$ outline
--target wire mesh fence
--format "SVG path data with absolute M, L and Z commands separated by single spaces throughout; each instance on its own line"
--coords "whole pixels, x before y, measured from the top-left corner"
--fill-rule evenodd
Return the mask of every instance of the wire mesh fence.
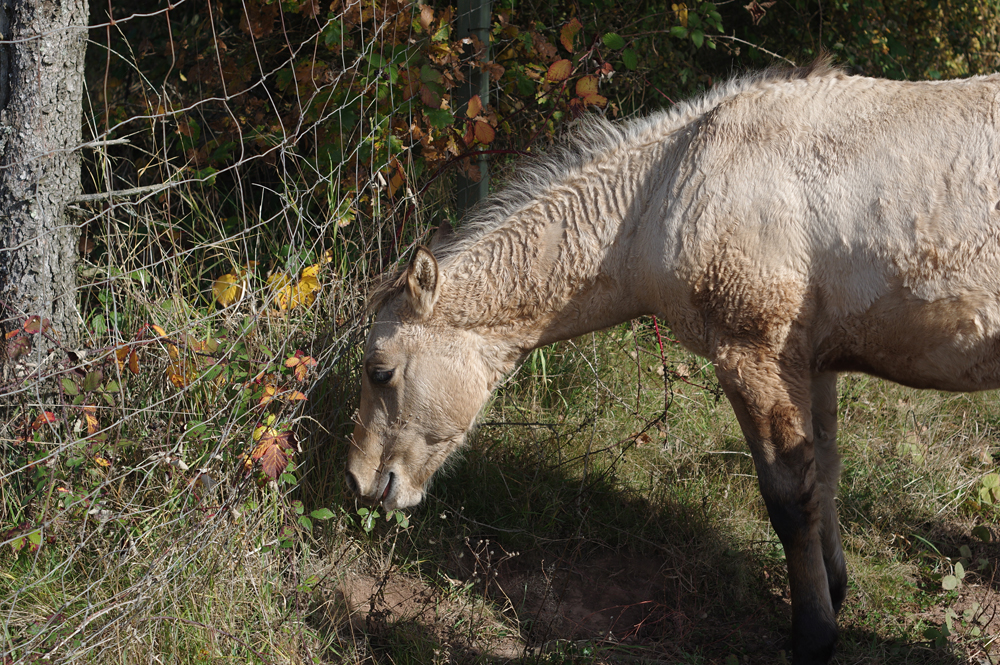
M 545 656 L 525 645 L 549 643 L 559 623 L 537 607 L 563 604 L 570 570 L 598 550 L 592 585 L 608 581 L 606 552 L 640 541 L 656 552 L 655 599 L 616 610 L 629 630 L 605 638 L 628 644 L 656 632 L 656 657 L 682 656 L 663 634 L 687 641 L 695 623 L 677 599 L 700 591 L 745 603 L 749 587 L 770 588 L 776 548 L 756 499 L 754 473 L 709 365 L 680 350 L 656 321 L 638 323 L 555 350 L 533 352 L 485 413 L 481 445 L 463 463 L 474 487 L 428 496 L 424 522 L 410 531 L 401 512 L 388 527 L 348 498 L 342 482 L 343 454 L 355 407 L 359 345 L 366 332 L 365 294 L 376 277 L 392 267 L 443 221 L 462 217 L 457 187 L 475 188 L 486 155 L 496 176 L 555 140 L 561 127 L 590 112 L 618 118 L 704 89 L 737 64 L 761 63 L 769 49 L 752 45 L 764 6 L 731 8 L 743 30 L 721 35 L 724 3 L 619 6 L 589 17 L 542 3 L 494 6 L 487 37 L 460 32 L 457 7 L 395 0 L 182 1 L 157 4 L 123 2 L 93 7 L 89 24 L 64 28 L 89 35 L 84 85 L 83 192 L 68 201 L 68 223 L 59 229 L 77 246 L 75 286 L 76 332 L 72 340 L 41 314 L 8 310 L 0 396 L 0 658 L 1 662 L 373 662 L 397 640 L 417 662 L 476 659 L 486 639 L 494 657 Z M 720 492 L 744 498 L 749 532 L 739 543 L 765 563 L 736 567 L 732 542 L 715 533 L 706 505 Z M 405 620 L 390 631 L 384 617 L 405 604 L 450 617 L 449 632 L 429 647 Z M 360 586 L 365 623 L 347 616 L 348 577 L 364 566 L 381 572 Z M 433 594 L 417 584 L 387 601 L 389 572 L 435 579 Z M 552 548 L 531 572 L 514 551 L 528 538 Z M 436 546 L 448 572 L 422 570 L 423 553 Z M 712 639 L 723 644 L 748 618 L 720 626 Z M 704 568 L 724 572 L 722 582 L 690 581 Z M 979 489 L 972 471 L 957 471 L 964 492 Z M 694 475 L 705 470 L 726 480 L 706 489 Z M 560 639 L 599 614 L 586 610 Z M 484 486 L 513 498 L 495 506 Z M 626 557 L 631 575 L 646 565 Z M 673 542 L 695 543 L 688 556 Z M 566 658 L 587 655 L 562 645 Z M 441 654 L 453 642 L 466 650 Z M 526 588 L 518 603 L 509 589 Z

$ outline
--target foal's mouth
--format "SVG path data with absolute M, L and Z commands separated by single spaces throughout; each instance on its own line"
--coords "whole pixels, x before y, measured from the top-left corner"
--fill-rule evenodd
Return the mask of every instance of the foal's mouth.
M 390 471 L 385 475 L 385 484 L 383 489 L 378 498 L 379 503 L 384 502 L 389 496 L 393 488 L 395 477 L 394 472 Z

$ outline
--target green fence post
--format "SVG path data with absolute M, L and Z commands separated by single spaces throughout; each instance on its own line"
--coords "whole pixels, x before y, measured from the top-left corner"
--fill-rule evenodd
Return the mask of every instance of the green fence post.
M 490 60 L 490 32 L 491 4 L 490 0 L 458 0 L 458 12 L 456 34 L 458 40 L 475 35 L 486 47 L 482 57 L 484 61 Z M 459 216 L 464 216 L 470 208 L 487 196 L 489 191 L 489 173 L 486 155 L 478 155 L 473 163 L 478 166 L 481 177 L 478 183 L 462 173 L 458 173 L 456 185 L 457 192 L 456 205 Z M 466 73 L 466 82 L 460 85 L 456 95 L 455 113 L 457 118 L 464 118 L 469 100 L 478 94 L 485 110 L 489 102 L 489 74 L 470 65 Z

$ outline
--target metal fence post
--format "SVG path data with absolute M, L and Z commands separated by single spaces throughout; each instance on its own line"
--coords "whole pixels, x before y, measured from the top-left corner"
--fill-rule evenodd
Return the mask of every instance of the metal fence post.
M 490 60 L 490 30 L 491 4 L 490 0 L 458 0 L 458 11 L 456 35 L 459 39 L 476 36 L 486 47 L 482 56 L 484 61 Z M 479 155 L 473 163 L 478 166 L 481 177 L 478 183 L 462 173 L 458 173 L 456 185 L 457 192 L 456 207 L 460 216 L 464 216 L 470 208 L 487 196 L 489 191 L 489 173 L 486 155 Z M 464 117 L 469 100 L 478 94 L 485 109 L 489 101 L 489 78 L 488 73 L 471 66 L 467 70 L 465 83 L 461 84 L 456 95 L 456 106 L 454 110 L 456 117 Z

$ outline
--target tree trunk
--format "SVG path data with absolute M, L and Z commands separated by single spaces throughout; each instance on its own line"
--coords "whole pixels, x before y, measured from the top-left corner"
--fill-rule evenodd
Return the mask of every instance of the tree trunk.
M 81 194 L 82 103 L 84 84 L 84 61 L 89 13 L 86 0 L 0 0 L 0 31 L 5 42 L 0 43 L 0 326 L 5 332 L 21 326 L 27 317 L 37 315 L 51 320 L 50 334 L 70 350 L 77 344 L 80 318 L 77 306 L 76 280 L 79 231 L 67 214 L 67 205 Z

